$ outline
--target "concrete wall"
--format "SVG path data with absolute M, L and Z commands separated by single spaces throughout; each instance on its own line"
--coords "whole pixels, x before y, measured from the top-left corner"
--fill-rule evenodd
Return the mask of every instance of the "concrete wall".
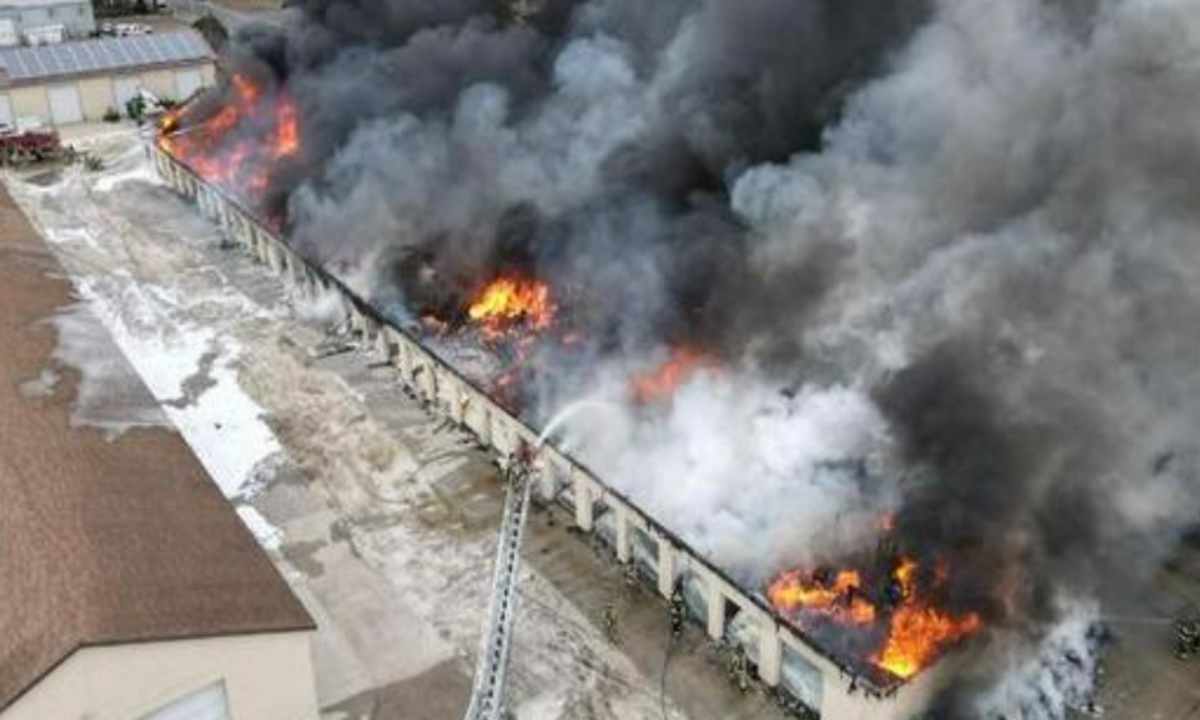
M 115 94 L 112 77 L 105 76 L 82 79 L 77 82 L 84 116 L 86 120 L 94 121 L 101 120 L 109 109 L 116 109 Z
M 163 99 L 181 99 L 177 76 L 180 71 L 199 70 L 206 87 L 215 84 L 215 67 L 213 63 L 207 62 L 181 68 L 170 68 L 140 72 L 82 78 L 72 82 L 78 88 L 85 121 L 100 122 L 109 109 L 115 109 L 123 113 L 125 109 L 117 106 L 115 84 L 117 78 L 139 77 L 141 86 Z M 52 124 L 47 92 L 51 85 L 72 84 L 56 82 L 8 89 L 14 118 L 37 118 L 47 125 Z
M 317 720 L 318 712 L 310 651 L 310 632 L 296 632 L 137 644 L 80 649 L 1 715 L 0 720 L 134 720 L 189 694 L 218 683 L 224 684 L 232 720 Z
M 40 84 L 39 86 L 12 88 L 9 93 L 14 119 L 29 118 L 40 118 L 49 125 L 50 113 L 46 86 Z
M 788 687 L 782 682 L 785 653 L 796 653 L 820 673 L 820 714 L 827 720 L 913 720 L 939 685 L 939 673 L 928 672 L 883 698 L 867 694 L 867 683 L 853 678 L 815 649 L 764 605 L 752 599 L 636 507 L 609 488 L 589 470 L 553 447 L 543 447 L 537 459 L 542 494 L 562 492 L 558 498 L 574 510 L 577 527 L 589 534 L 597 529 L 597 508 L 605 508 L 605 521 L 614 523 L 613 548 L 619 562 L 628 563 L 635 559 L 634 535 L 640 533 L 652 541 L 654 584 L 659 594 L 669 599 L 681 577 L 687 576 L 702 589 L 707 616 L 702 619 L 712 640 L 735 641 L 726 619 L 735 613 L 750 643 L 743 648 L 756 665 L 759 678 L 770 687 Z M 538 435 L 431 354 L 414 339 L 396 328 L 385 326 L 346 298 L 353 328 L 369 342 L 387 350 L 401 382 L 432 407 L 472 433 L 504 461 L 524 442 L 534 444 Z M 339 287 L 306 265 L 279 238 L 165 154 L 153 152 L 159 173 L 179 194 L 196 200 L 202 212 L 216 220 L 250 255 L 284 275 L 304 294 L 339 292 Z

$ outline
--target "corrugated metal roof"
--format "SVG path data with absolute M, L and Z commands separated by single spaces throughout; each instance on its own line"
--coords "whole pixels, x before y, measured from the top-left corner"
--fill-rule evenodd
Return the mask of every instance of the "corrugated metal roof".
M 6 73 L 12 83 L 21 83 L 65 76 L 82 75 L 130 70 L 150 65 L 170 64 L 211 59 L 214 55 L 205 40 L 196 32 L 186 31 L 165 34 L 104 38 L 50 45 L 26 47 L 0 48 L 0 70 Z

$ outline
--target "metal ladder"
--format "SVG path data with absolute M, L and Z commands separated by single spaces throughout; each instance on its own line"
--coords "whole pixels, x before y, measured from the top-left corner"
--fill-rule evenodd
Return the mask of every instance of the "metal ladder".
M 517 607 L 517 588 L 519 581 L 520 553 L 524 529 L 529 509 L 532 483 L 528 466 L 521 458 L 514 458 L 505 472 L 508 484 L 501 528 L 497 548 L 488 618 L 474 679 L 471 700 L 464 720 L 505 720 L 505 692 L 512 634 Z

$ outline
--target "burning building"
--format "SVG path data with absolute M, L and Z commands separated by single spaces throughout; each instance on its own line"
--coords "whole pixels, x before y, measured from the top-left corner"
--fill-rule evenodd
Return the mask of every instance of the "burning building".
M 292 33 L 249 32 L 233 45 L 227 85 L 164 121 L 159 169 L 257 254 L 301 283 L 343 291 L 365 332 L 395 359 L 404 381 L 503 455 L 544 427 L 562 428 L 546 460 L 546 494 L 572 506 L 580 527 L 608 538 L 619 559 L 644 569 L 665 595 L 681 592 L 710 634 L 742 646 L 768 685 L 782 685 L 824 717 L 905 717 L 928 705 L 948 717 L 1060 718 L 1069 703 L 1051 707 L 1019 681 L 1062 644 L 1050 641 L 1111 592 L 1096 578 L 1123 577 L 1131 588 L 1197 515 L 1195 409 L 1178 403 L 1196 383 L 1200 349 L 1185 328 L 1200 306 L 1189 192 L 1199 165 L 1182 161 L 1195 76 L 1158 50 L 1198 21 L 1178 0 L 1089 7 L 1051 0 L 990 2 L 763 0 L 561 1 L 516 14 L 485 0 L 438 3 L 302 1 Z

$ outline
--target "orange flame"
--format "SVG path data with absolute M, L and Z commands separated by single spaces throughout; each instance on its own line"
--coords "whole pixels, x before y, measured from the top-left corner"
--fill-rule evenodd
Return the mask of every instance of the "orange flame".
M 783 572 L 768 588 L 768 597 L 774 609 L 792 616 L 802 625 L 815 614 L 829 619 L 847 628 L 873 632 L 878 626 L 887 631 L 878 648 L 868 657 L 871 663 L 901 679 L 910 679 L 935 662 L 946 649 L 981 630 L 984 622 L 978 613 L 969 613 L 958 617 L 935 606 L 919 584 L 920 565 L 914 558 L 900 558 L 890 575 L 894 597 L 890 599 L 887 608 L 876 607 L 860 572 L 853 570 L 842 570 L 829 582 L 822 582 L 795 570 Z M 947 567 L 940 562 L 932 580 L 933 589 L 945 582 Z
M 780 576 L 769 588 L 768 596 L 773 606 L 784 612 L 792 613 L 802 609 L 823 613 L 847 624 L 864 625 L 874 623 L 876 616 L 875 607 L 861 594 L 863 586 L 861 575 L 857 571 L 843 570 L 837 574 L 831 586 L 822 585 L 814 579 L 807 579 L 798 571 L 789 571 Z
M 281 96 L 276 108 L 275 136 L 272 149 L 272 157 L 277 160 L 296 156 L 301 148 L 301 142 L 298 117 L 294 101 L 287 95 Z
M 298 156 L 303 149 L 297 107 L 285 89 L 271 93 L 248 76 L 238 74 L 232 77 L 225 103 L 215 114 L 193 125 L 185 127 L 186 115 L 178 111 L 166 115 L 160 123 L 159 145 L 162 149 L 182 161 L 206 181 L 252 200 L 262 197 L 269 188 L 277 163 Z M 271 121 L 252 125 L 250 131 L 237 132 L 248 118 L 265 117 Z
M 552 325 L 557 309 L 552 299 L 549 286 L 538 280 L 509 275 L 498 278 L 485 287 L 468 309 L 468 317 L 478 324 L 485 338 L 495 340 L 503 338 L 520 328 L 536 331 L 544 331 Z
M 885 647 L 870 659 L 876 665 L 903 679 L 909 679 L 933 663 L 945 648 L 977 632 L 983 626 L 979 614 L 970 613 L 960 618 L 956 618 L 945 612 L 921 604 L 911 605 L 906 604 L 897 609 L 891 619 L 890 629 Z
M 643 404 L 671 398 L 684 383 L 698 371 L 720 367 L 716 357 L 688 348 L 677 348 L 672 350 L 668 361 L 654 371 L 635 377 L 632 383 L 632 392 L 635 400 Z

